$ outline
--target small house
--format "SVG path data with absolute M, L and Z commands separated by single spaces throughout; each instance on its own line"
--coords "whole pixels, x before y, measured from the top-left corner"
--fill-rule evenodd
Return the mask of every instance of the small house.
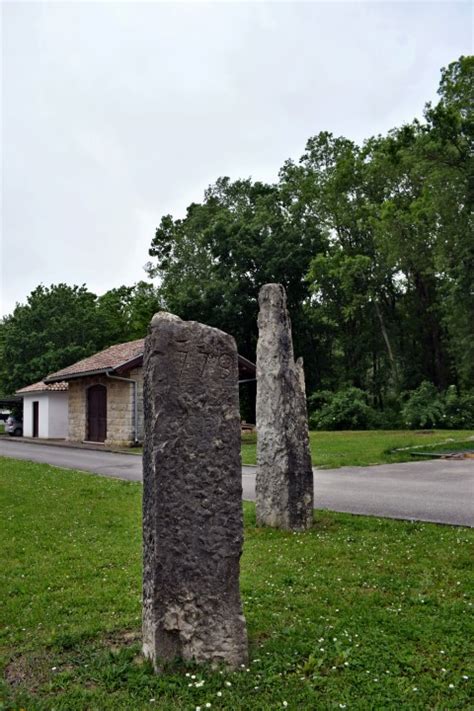
M 47 384 L 41 381 L 19 389 L 16 394 L 23 398 L 23 437 L 29 437 L 51 439 L 65 439 L 68 435 L 68 383 L 63 381 Z
M 143 366 L 144 338 L 112 346 L 98 353 L 49 375 L 44 382 L 49 385 L 66 382 L 68 386 L 68 440 L 72 441 L 102 443 L 115 446 L 131 446 L 143 440 L 144 423 L 143 416 Z M 239 355 L 239 379 L 252 381 L 255 377 L 255 365 Z

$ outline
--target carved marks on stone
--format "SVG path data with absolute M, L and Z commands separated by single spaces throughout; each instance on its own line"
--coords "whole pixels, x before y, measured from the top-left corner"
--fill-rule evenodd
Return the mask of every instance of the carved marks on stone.
M 195 380 L 196 375 L 200 378 L 214 378 L 222 381 L 233 379 L 233 358 L 231 354 L 224 351 L 210 351 L 198 349 L 194 349 L 187 341 L 175 340 L 170 345 L 176 357 L 176 384 L 180 385 L 190 379 Z M 160 360 L 169 358 L 162 350 L 154 350 L 153 355 L 159 358 L 158 365 Z M 158 380 L 163 380 L 165 376 L 163 374 Z

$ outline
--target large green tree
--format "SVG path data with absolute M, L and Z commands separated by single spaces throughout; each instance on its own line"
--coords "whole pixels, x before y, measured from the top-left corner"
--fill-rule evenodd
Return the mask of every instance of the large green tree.
M 69 286 L 65 284 L 57 284 L 48 288 L 40 284 L 28 297 L 26 304 L 18 304 L 12 314 L 4 319 L 2 326 L 3 340 L 4 381 L 2 389 L 6 393 L 11 393 L 21 387 L 44 378 L 48 373 L 59 369 L 93 353 L 102 339 L 101 329 L 96 317 L 96 296 L 84 286 Z
M 301 213 L 289 190 L 283 191 L 280 186 L 245 180 L 232 181 L 228 178 L 222 178 L 207 190 L 202 204 L 190 204 L 185 219 L 175 219 L 168 215 L 163 218 L 152 242 L 150 254 L 155 260 L 149 264 L 149 274 L 161 278 L 160 293 L 167 308 L 184 318 L 200 320 L 230 332 L 236 339 L 241 353 L 251 358 L 255 355 L 257 333 L 258 291 L 265 282 L 281 282 L 286 288 L 289 308 L 292 316 L 297 350 L 310 356 L 314 349 L 309 348 L 304 306 L 309 297 L 309 290 L 304 278 L 311 259 L 321 249 L 323 235 L 316 221 Z
M 101 326 L 107 345 L 143 338 L 146 334 L 148 326 L 154 313 L 161 309 L 161 303 L 157 288 L 149 282 L 141 281 L 132 286 L 123 286 L 109 290 L 97 299 L 97 318 Z
M 375 401 L 382 399 L 381 387 L 383 382 L 390 381 L 393 387 L 398 387 L 399 375 L 393 339 L 394 308 L 396 289 L 393 272 L 374 238 L 372 222 L 373 204 L 381 190 L 368 171 L 367 150 L 342 137 L 337 138 L 327 132 L 322 132 L 308 141 L 305 153 L 297 164 L 291 161 L 286 163 L 280 175 L 286 186 L 291 186 L 296 199 L 319 223 L 327 236 L 324 249 L 312 259 L 307 279 L 312 293 L 312 328 L 327 334 L 331 345 L 331 358 L 327 358 L 321 384 L 332 389 L 352 384 L 370 391 Z

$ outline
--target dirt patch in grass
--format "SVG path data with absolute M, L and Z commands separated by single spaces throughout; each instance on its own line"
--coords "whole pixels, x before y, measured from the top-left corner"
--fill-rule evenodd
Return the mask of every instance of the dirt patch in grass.
M 57 646 L 48 647 L 39 652 L 28 652 L 17 655 L 6 665 L 4 676 L 6 683 L 13 689 L 22 689 L 31 693 L 38 691 L 40 687 L 50 681 L 54 675 L 70 672 L 75 672 L 81 665 L 84 658 L 107 652 L 116 655 L 132 646 L 137 644 L 141 637 L 139 630 L 118 630 L 107 634 L 97 639 L 82 640 L 76 645 L 66 645 L 64 649 L 58 651 Z M 137 655 L 137 663 L 141 662 L 141 655 Z M 86 681 L 85 686 L 90 686 Z
M 5 672 L 5 680 L 11 687 L 16 688 L 21 686 L 32 692 L 36 691 L 39 687 L 49 679 L 52 669 L 52 662 L 53 656 L 46 651 L 22 654 L 14 657 L 6 667 Z
M 141 638 L 141 633 L 137 630 L 124 630 L 122 631 L 114 632 L 102 638 L 100 646 L 106 648 L 113 653 L 117 653 L 126 647 L 136 644 Z

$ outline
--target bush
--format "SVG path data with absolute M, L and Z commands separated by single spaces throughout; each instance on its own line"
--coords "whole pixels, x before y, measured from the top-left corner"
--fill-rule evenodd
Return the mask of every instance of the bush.
M 474 427 L 474 393 L 467 393 L 463 395 L 459 395 L 454 385 L 448 388 L 445 394 L 444 399 L 445 410 L 444 415 L 444 427 L 455 429 L 462 429 Z
M 443 399 L 434 385 L 428 381 L 423 381 L 420 386 L 409 394 L 406 402 L 402 409 L 402 418 L 406 426 L 413 429 L 432 429 L 437 427 L 444 426 L 445 410 Z
M 384 430 L 395 430 L 405 427 L 401 417 L 399 404 L 398 407 L 389 404 L 384 406 L 384 410 L 374 410 L 374 428 Z
M 474 393 L 468 393 L 460 395 L 454 385 L 450 386 L 445 393 L 440 393 L 432 383 L 424 381 L 416 390 L 410 393 L 406 402 L 402 409 L 402 416 L 407 428 L 436 428 L 459 429 L 474 427 Z
M 366 393 L 359 388 L 349 387 L 335 393 L 328 391 L 317 391 L 308 398 L 309 420 L 310 429 L 327 430 L 397 429 L 399 427 L 407 427 L 411 429 L 467 429 L 474 428 L 474 392 L 460 395 L 453 384 L 442 394 L 430 381 L 424 381 L 416 390 L 405 393 L 400 413 L 398 401 L 387 402 L 384 411 L 376 410 L 368 404 Z
M 369 429 L 377 425 L 377 414 L 373 408 L 367 404 L 365 392 L 355 387 L 349 387 L 344 390 L 334 393 L 323 391 L 314 393 L 308 400 L 310 412 L 309 423 L 311 429 L 326 430 L 358 430 Z

